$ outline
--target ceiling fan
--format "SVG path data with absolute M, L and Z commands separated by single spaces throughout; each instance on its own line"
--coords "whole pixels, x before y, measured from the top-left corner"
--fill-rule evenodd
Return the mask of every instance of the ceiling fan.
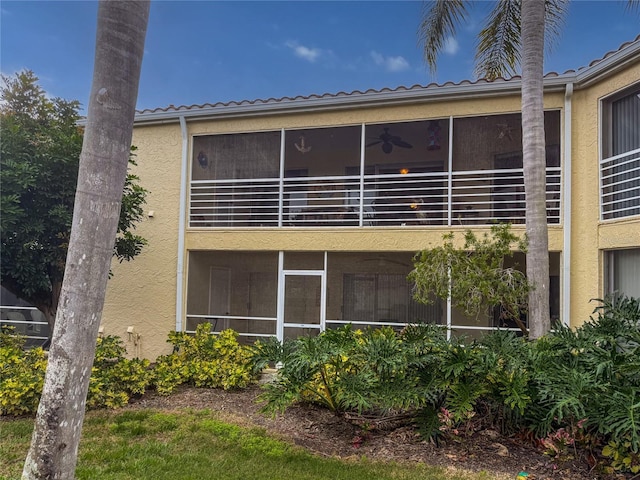
M 384 127 L 382 133 L 375 138 L 375 140 L 367 144 L 366 147 L 375 146 L 373 145 L 381 144 L 382 151 L 386 154 L 388 154 L 392 152 L 394 146 L 405 148 L 412 148 L 413 146 L 409 143 L 402 140 L 400 136 L 393 135 L 389 133 L 389 127 Z

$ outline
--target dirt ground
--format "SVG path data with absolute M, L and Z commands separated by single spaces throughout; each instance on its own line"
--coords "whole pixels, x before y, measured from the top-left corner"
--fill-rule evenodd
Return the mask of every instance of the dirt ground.
M 225 391 L 213 389 L 182 388 L 176 393 L 164 398 L 150 392 L 126 408 L 151 408 L 170 410 L 186 408 L 199 409 L 210 409 L 219 413 L 223 419 L 242 425 L 261 427 L 283 439 L 305 448 L 318 455 L 347 458 L 365 456 L 371 460 L 406 462 L 421 462 L 453 469 L 477 472 L 485 470 L 496 479 L 515 479 L 520 471 L 528 472 L 528 480 L 554 479 L 563 480 L 582 480 L 604 478 L 629 478 L 623 476 L 603 477 L 588 469 L 586 464 L 573 460 L 557 463 L 534 448 L 512 438 L 506 438 L 493 431 L 484 431 L 458 442 L 452 442 L 438 447 L 421 439 L 412 428 L 406 426 L 384 431 L 373 430 L 362 436 L 362 430 L 342 416 L 337 416 L 327 410 L 310 405 L 298 405 L 290 407 L 284 414 L 273 418 L 260 413 L 260 406 L 256 401 L 261 387 L 256 386 L 240 391 Z

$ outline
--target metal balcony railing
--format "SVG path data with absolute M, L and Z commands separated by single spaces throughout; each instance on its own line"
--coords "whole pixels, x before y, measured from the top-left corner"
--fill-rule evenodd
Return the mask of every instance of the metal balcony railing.
M 622 218 L 631 216 L 640 215 L 640 148 L 625 153 L 601 160 L 600 165 L 600 199 L 601 219 L 605 220 Z
M 436 226 L 459 225 L 485 225 L 497 222 L 525 223 L 525 201 L 522 169 L 466 171 L 353 176 L 301 177 L 278 179 L 200 180 L 191 182 L 189 226 L 194 228 L 273 227 L 316 227 L 320 226 L 373 227 L 412 225 Z M 547 167 L 547 211 L 549 224 L 560 224 L 561 167 Z
M 4 305 L 0 305 L 0 327 L 5 326 L 10 326 L 14 327 L 16 333 L 27 337 L 27 346 L 40 345 L 49 339 L 50 331 L 49 325 L 44 316 L 39 310 L 34 307 L 25 307 Z

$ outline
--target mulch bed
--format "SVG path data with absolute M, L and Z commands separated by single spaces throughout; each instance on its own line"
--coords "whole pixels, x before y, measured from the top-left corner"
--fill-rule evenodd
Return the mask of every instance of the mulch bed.
M 175 394 L 163 397 L 151 392 L 133 401 L 126 409 L 149 408 L 164 410 L 191 409 L 210 409 L 217 412 L 224 420 L 246 426 L 262 427 L 270 433 L 319 455 L 344 458 L 365 456 L 369 459 L 377 461 L 418 462 L 460 470 L 487 471 L 496 479 L 514 479 L 520 471 L 526 471 L 529 475 L 528 480 L 554 479 L 579 480 L 606 478 L 630 478 L 623 476 L 601 476 L 587 468 L 586 463 L 576 460 L 556 462 L 536 449 L 514 438 L 505 437 L 494 431 L 486 430 L 460 440 L 437 446 L 422 440 L 411 426 L 402 426 L 392 429 L 364 431 L 344 417 L 312 405 L 293 405 L 283 414 L 276 417 L 266 416 L 260 412 L 260 404 L 256 401 L 261 389 L 258 385 L 247 389 L 236 391 L 226 391 L 215 389 L 180 388 Z

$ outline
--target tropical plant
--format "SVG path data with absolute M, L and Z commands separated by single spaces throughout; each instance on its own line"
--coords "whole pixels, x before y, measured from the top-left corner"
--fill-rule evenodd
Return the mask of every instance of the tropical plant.
M 551 329 L 549 314 L 549 283 L 548 232 L 546 213 L 545 142 L 543 100 L 543 64 L 545 48 L 553 45 L 561 30 L 568 6 L 569 0 L 502 0 L 495 3 L 479 34 L 476 55 L 476 75 L 492 80 L 502 76 L 513 76 L 521 66 L 521 88 L 524 184 L 526 196 L 526 229 L 529 246 L 526 265 L 527 277 L 533 286 L 529 293 L 528 309 L 529 313 L 530 339 L 538 339 Z M 460 0 L 434 0 L 425 4 L 418 34 L 424 49 L 424 57 L 432 72 L 435 72 L 438 55 L 443 49 L 448 38 L 455 35 L 456 27 L 468 19 L 470 6 L 483 3 Z M 628 9 L 636 9 L 639 4 L 638 0 L 627 0 Z
M 410 412 L 435 399 L 435 393 L 429 380 L 431 367 L 435 366 L 437 355 L 446 339 L 442 332 L 427 338 L 429 334 L 435 332 L 435 327 L 409 327 L 400 335 L 390 328 L 355 330 L 349 325 L 340 328 L 328 330 L 315 337 L 302 337 L 285 343 L 285 348 L 276 348 L 271 342 L 265 343 L 258 342 L 254 348 L 254 360 L 263 365 L 267 354 L 286 351 L 285 355 L 268 359 L 282 365 L 274 382 L 267 384 L 262 399 L 266 403 L 265 410 L 272 412 L 282 411 L 295 402 L 305 401 L 319 404 L 337 412 L 350 412 L 359 415 L 364 413 L 382 417 L 393 411 Z
M 253 349 L 255 363 L 260 369 L 269 362 L 281 364 L 274 382 L 266 384 L 263 396 L 266 411 L 279 412 L 295 402 L 313 402 L 345 415 L 360 426 L 375 428 L 393 418 L 414 422 L 422 435 L 436 442 L 470 434 L 482 428 L 491 428 L 505 433 L 536 437 L 547 452 L 557 458 L 575 454 L 577 448 L 586 448 L 610 458 L 611 469 L 634 471 L 640 466 L 640 300 L 612 297 L 599 302 L 591 319 L 575 330 L 560 325 L 552 332 L 533 343 L 511 331 L 494 331 L 474 340 L 453 337 L 448 341 L 442 328 L 434 325 L 410 325 L 398 333 L 388 328 L 360 331 L 348 326 L 324 332 L 315 337 L 306 337 L 281 343 L 273 340 L 257 343 Z
M 25 348 L 26 337 L 16 333 L 13 327 L 4 326 L 0 332 L 0 415 L 14 415 L 31 414 L 36 412 L 42 391 L 47 360 L 46 353 L 41 347 Z M 142 395 L 152 379 L 148 360 L 125 358 L 126 351 L 120 339 L 114 335 L 97 339 L 96 352 L 91 374 L 87 404 L 87 408 L 113 408 L 120 407 L 128 403 L 132 395 Z
M 600 301 L 590 321 L 575 330 L 559 326 L 554 333 L 538 341 L 535 345 L 531 384 L 533 395 L 532 401 L 525 414 L 527 426 L 542 437 L 562 431 L 579 433 L 579 440 L 594 450 L 604 444 L 603 454 L 612 458 L 614 468 L 630 468 L 637 463 L 640 446 L 640 303 L 637 299 L 612 297 Z

